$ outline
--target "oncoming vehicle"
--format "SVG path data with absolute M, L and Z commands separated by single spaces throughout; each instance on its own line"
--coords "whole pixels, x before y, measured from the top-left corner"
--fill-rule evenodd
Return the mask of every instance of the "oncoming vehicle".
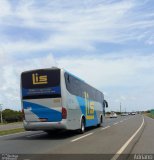
M 126 113 L 122 113 L 121 116 L 128 116 L 130 114 Z
M 110 117 L 111 118 L 117 118 L 117 114 L 115 112 L 111 112 Z
M 95 125 L 101 126 L 103 122 L 103 119 L 105 111 L 105 107 L 109 107 L 107 103 L 104 99 L 103 93 L 94 88 L 82 80 L 71 74 L 63 69 L 53 67 L 48 69 L 40 69 L 36 70 L 26 71 L 21 74 L 21 97 L 22 109 L 24 117 L 23 121 L 25 130 L 42 130 L 48 132 L 52 130 L 58 129 L 75 130 L 79 129 L 81 134 L 84 132 L 86 127 L 93 126 L 97 126 Z

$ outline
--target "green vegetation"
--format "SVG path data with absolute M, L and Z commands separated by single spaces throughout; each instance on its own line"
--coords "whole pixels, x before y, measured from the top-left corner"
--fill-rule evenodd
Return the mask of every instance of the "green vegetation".
M 22 121 L 22 112 L 20 111 L 15 111 L 10 109 L 6 109 L 2 112 L 4 124 L 7 123 L 17 122 Z
M 149 112 L 152 114 L 154 114 L 154 109 L 153 109 Z
M 6 130 L 0 131 L 0 136 L 5 135 L 17 133 L 26 131 L 22 128 L 19 128 L 17 129 Z
M 147 113 L 146 116 L 147 116 L 154 119 L 154 114 L 150 113 Z

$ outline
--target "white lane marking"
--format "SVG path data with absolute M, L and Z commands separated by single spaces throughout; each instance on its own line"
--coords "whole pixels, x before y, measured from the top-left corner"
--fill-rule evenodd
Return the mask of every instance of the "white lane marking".
M 117 122 L 112 125 L 117 125 L 119 123 Z
M 83 136 L 77 138 L 73 140 L 70 141 L 73 142 L 74 142 L 86 137 L 89 136 L 93 134 L 93 132 L 88 134 L 87 134 Z
M 100 129 L 103 130 L 104 130 L 110 127 L 111 126 L 107 126 L 103 128 Z
M 115 160 L 119 158 L 117 157 L 121 156 L 119 155 L 122 154 L 122 153 L 130 143 L 137 134 L 141 129 L 144 124 L 144 116 L 143 119 L 142 123 L 138 129 L 136 131 L 127 141 L 118 151 L 112 158 L 111 160 Z
M 21 134 L 29 132 L 33 132 L 31 131 L 24 131 L 22 132 L 16 133 L 4 135 L 2 136 L 0 136 L 0 138 L 10 136 Z

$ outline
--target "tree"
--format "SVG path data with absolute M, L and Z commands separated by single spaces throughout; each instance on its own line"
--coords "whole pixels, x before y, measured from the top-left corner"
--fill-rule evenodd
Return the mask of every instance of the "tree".
M 21 111 L 17 111 L 9 109 L 5 109 L 3 112 L 3 117 L 4 121 L 9 122 L 7 123 L 14 122 L 22 121 L 22 115 Z

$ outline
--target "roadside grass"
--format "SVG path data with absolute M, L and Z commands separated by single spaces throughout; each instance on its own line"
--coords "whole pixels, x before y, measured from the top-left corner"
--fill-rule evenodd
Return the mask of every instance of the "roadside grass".
M 154 119 L 154 114 L 150 113 L 147 113 L 146 116 L 147 116 Z
M 18 128 L 16 129 L 6 130 L 0 131 L 0 136 L 11 134 L 22 132 L 26 131 L 25 130 L 24 128 Z
M 24 122 L 15 122 L 7 123 L 5 122 L 1 123 L 0 121 L 0 125 L 8 125 L 12 124 L 10 125 L 14 124 L 12 125 L 17 124 L 22 124 Z

